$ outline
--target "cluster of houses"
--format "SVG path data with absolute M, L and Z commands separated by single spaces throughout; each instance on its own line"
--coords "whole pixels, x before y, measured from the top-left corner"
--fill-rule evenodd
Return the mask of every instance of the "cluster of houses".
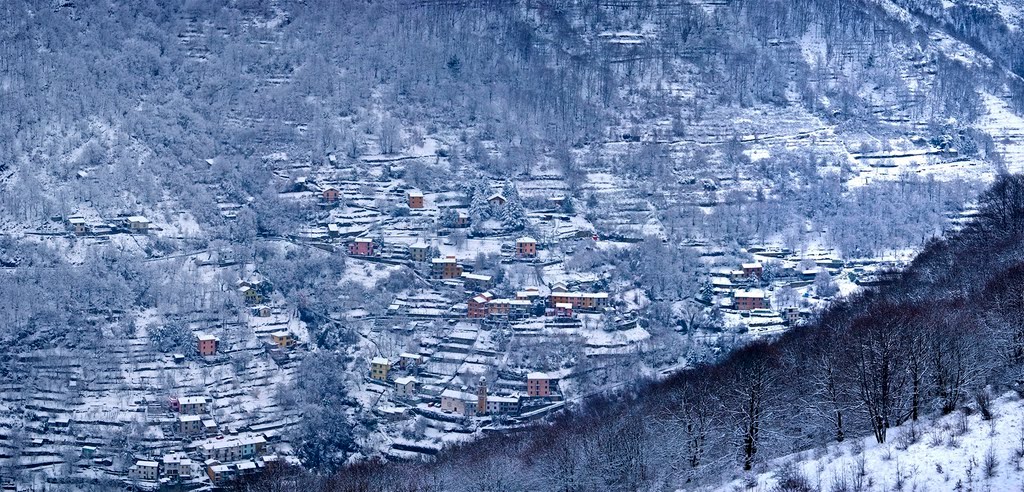
M 759 262 L 740 263 L 740 268 L 713 272 L 711 279 L 712 289 L 722 300 L 722 306 L 731 308 L 745 315 L 752 312 L 763 311 L 775 309 L 785 324 L 791 326 L 810 316 L 810 310 L 793 306 L 777 308 L 772 305 L 770 293 L 763 288 L 767 283 L 763 264 Z M 816 261 L 816 268 L 795 269 L 787 268 L 775 273 L 774 280 L 784 279 L 790 286 L 798 286 L 810 284 L 822 269 L 829 269 L 843 266 L 841 262 L 829 259 Z
M 123 216 L 99 223 L 91 223 L 83 217 L 77 216 L 71 216 L 66 219 L 66 225 L 68 230 L 76 236 L 105 235 L 121 233 L 138 234 L 145 234 L 149 232 L 153 229 L 153 223 L 147 218 L 140 215 L 134 215 L 130 216 Z
M 489 395 L 486 379 L 482 377 L 478 384 L 476 394 L 468 393 L 466 387 L 445 389 L 441 394 L 440 409 L 444 412 L 466 417 L 480 417 L 490 415 L 499 415 L 516 416 L 520 414 L 524 398 L 520 393 L 501 395 Z M 531 372 L 526 377 L 526 398 L 548 398 L 557 394 L 557 381 L 545 373 L 541 372 Z
M 128 479 L 143 481 L 170 481 L 185 480 L 202 476 L 195 472 L 201 467 L 213 484 L 221 484 L 242 476 L 260 472 L 269 464 L 278 461 L 277 455 L 266 455 L 267 447 L 267 438 L 261 434 L 226 437 L 221 436 L 204 441 L 197 448 L 201 461 L 194 460 L 182 452 L 165 454 L 160 461 L 147 459 L 138 459 L 128 470 Z
M 514 299 L 496 298 L 491 292 L 484 292 L 471 298 L 467 303 L 466 316 L 471 319 L 480 319 L 496 317 L 514 319 L 518 319 L 534 314 L 541 314 L 558 318 L 569 319 L 575 318 L 577 311 L 595 312 L 609 306 L 609 295 L 605 292 L 587 292 L 569 291 L 564 284 L 558 283 L 553 286 L 549 295 L 545 298 L 536 287 L 529 287 L 516 293 Z
M 216 421 L 210 416 L 206 416 L 209 400 L 204 396 L 189 396 L 191 397 L 173 398 L 168 399 L 168 406 L 172 412 L 178 412 L 177 427 L 177 432 L 185 436 L 208 435 L 215 435 L 218 431 Z
M 720 272 L 713 276 L 711 280 L 714 292 L 727 294 L 732 300 L 731 307 L 739 311 L 751 311 L 757 309 L 770 309 L 770 297 L 763 289 L 755 288 L 761 284 L 765 267 L 759 262 L 741 263 L 739 269 Z
M 558 395 L 557 380 L 541 372 L 531 372 L 526 377 L 526 386 L 525 397 L 519 392 L 507 394 L 491 394 L 488 389 L 486 378 L 481 378 L 475 393 L 468 392 L 465 387 L 444 389 L 440 394 L 440 408 L 442 412 L 469 417 L 489 415 L 502 415 L 517 416 L 520 412 L 524 398 L 549 398 Z M 420 354 L 402 353 L 396 362 L 384 357 L 375 357 L 369 361 L 369 377 L 376 381 L 386 383 L 398 368 L 407 374 L 391 379 L 395 396 L 402 399 L 420 397 L 421 381 L 411 373 L 426 364 L 428 358 Z
M 143 481 L 157 481 L 162 478 L 170 481 L 191 479 L 194 475 L 196 463 L 184 453 L 178 452 L 164 455 L 160 461 L 140 459 L 135 462 L 128 470 L 129 479 Z
M 382 244 L 386 249 L 407 251 L 408 257 L 411 261 L 418 263 L 430 261 L 434 264 L 443 264 L 450 263 L 451 255 L 432 259 L 431 246 L 421 239 L 408 246 L 400 245 L 392 245 L 389 249 L 387 244 Z M 350 256 L 361 257 L 375 257 L 381 254 L 382 242 L 369 237 L 356 237 L 349 240 L 347 246 L 347 252 Z M 516 239 L 512 250 L 514 258 L 521 259 L 529 259 L 536 258 L 538 253 L 538 245 L 537 240 L 531 237 L 524 236 Z M 449 273 L 448 276 L 438 276 L 434 278 L 457 278 L 459 273 Z
M 173 424 L 169 426 L 171 431 L 187 439 L 206 439 L 195 447 L 200 460 L 181 452 L 166 454 L 160 459 L 139 459 L 128 470 L 128 480 L 165 483 L 188 480 L 192 483 L 207 477 L 217 486 L 246 475 L 258 473 L 278 459 L 276 455 L 266 456 L 267 438 L 261 434 L 234 436 L 223 436 L 210 410 L 211 400 L 205 396 L 184 396 L 167 398 L 166 406 L 174 415 Z M 269 307 L 260 303 L 264 301 L 270 287 L 257 273 L 248 280 L 238 282 L 238 290 L 245 300 L 254 316 L 270 316 Z M 292 333 L 286 330 L 280 330 L 269 334 L 265 344 L 269 352 L 283 352 L 294 347 L 298 341 Z M 206 333 L 195 333 L 196 350 L 200 356 L 209 357 L 217 355 L 220 342 L 216 336 Z

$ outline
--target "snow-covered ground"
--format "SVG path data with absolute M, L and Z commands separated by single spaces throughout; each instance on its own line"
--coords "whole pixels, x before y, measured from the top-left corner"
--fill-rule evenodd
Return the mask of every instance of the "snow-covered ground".
M 886 444 L 879 444 L 870 436 L 777 459 L 767 465 L 772 471 L 761 473 L 750 479 L 738 479 L 715 489 L 723 491 L 771 491 L 778 484 L 787 467 L 803 476 L 815 490 L 910 491 L 972 490 L 979 491 L 1020 491 L 1024 485 L 1024 403 L 1016 393 L 1008 393 L 995 400 L 992 420 L 983 420 L 981 412 L 975 411 L 970 416 L 958 411 L 943 417 L 890 429 Z M 750 480 L 756 482 L 756 486 L 749 487 Z

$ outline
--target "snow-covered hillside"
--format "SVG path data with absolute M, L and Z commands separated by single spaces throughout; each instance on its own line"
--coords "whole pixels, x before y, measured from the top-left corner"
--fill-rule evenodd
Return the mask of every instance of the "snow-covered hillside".
M 816 490 L 826 492 L 857 491 L 1020 491 L 1024 486 L 1024 400 L 1014 391 L 993 400 L 987 414 L 974 403 L 947 416 L 907 423 L 891 429 L 886 443 L 878 444 L 872 436 L 803 452 L 777 459 L 765 464 L 770 471 L 737 480 L 715 489 L 722 491 L 777 491 Z M 811 488 L 803 489 L 795 486 L 802 483 Z

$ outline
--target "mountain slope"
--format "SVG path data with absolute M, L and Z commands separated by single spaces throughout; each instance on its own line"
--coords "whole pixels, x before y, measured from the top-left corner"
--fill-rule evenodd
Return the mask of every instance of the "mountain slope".
M 342 472 L 323 487 L 350 490 L 633 490 L 653 488 L 717 488 L 741 476 L 745 481 L 771 483 L 783 461 L 768 460 L 841 441 L 840 454 L 865 439 L 875 440 L 871 459 L 879 459 L 889 448 L 902 476 L 914 468 L 941 466 L 945 472 L 926 475 L 939 489 L 967 478 L 963 463 L 976 455 L 989 426 L 961 416 L 986 411 L 993 396 L 1015 388 L 1022 366 L 1021 330 L 1024 222 L 1024 176 L 1004 176 L 981 199 L 980 216 L 962 231 L 930 244 L 893 284 L 868 291 L 830 309 L 814 324 L 787 334 L 772 344 L 755 344 L 739 350 L 719 364 L 697 368 L 605 398 L 596 398 L 526 432 L 485 436 L 480 441 L 450 450 L 428 464 L 395 463 L 357 466 Z M 992 437 L 1000 479 L 983 479 L 981 463 L 973 469 L 975 484 L 994 486 L 1018 476 L 1008 452 L 1017 441 L 1021 411 L 1018 397 L 1004 396 L 995 407 L 997 432 Z M 895 485 L 894 465 L 883 464 L 868 474 L 876 479 L 863 490 L 888 490 Z M 844 460 L 809 476 L 827 490 L 844 479 Z M 910 427 L 934 440 L 923 439 L 905 455 L 895 449 L 911 444 L 906 436 Z M 975 433 L 958 441 L 967 431 L 948 428 L 951 421 Z M 827 460 L 799 465 L 816 468 Z M 759 479 L 755 473 L 773 472 Z

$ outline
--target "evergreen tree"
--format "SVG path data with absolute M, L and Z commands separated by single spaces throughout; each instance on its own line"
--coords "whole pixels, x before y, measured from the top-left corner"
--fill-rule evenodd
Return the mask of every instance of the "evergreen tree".
M 457 226 L 458 216 L 458 212 L 450 208 L 443 211 L 440 216 L 440 222 L 443 227 L 449 228 L 453 228 Z
M 516 231 L 524 229 L 528 223 L 525 210 L 523 208 L 521 203 L 518 199 L 514 201 L 509 200 L 501 211 L 501 220 L 503 225 L 506 229 Z
M 490 193 L 490 191 L 486 184 L 482 182 L 476 182 L 473 187 L 472 196 L 469 213 L 472 223 L 476 225 L 491 217 L 491 210 L 487 199 Z

